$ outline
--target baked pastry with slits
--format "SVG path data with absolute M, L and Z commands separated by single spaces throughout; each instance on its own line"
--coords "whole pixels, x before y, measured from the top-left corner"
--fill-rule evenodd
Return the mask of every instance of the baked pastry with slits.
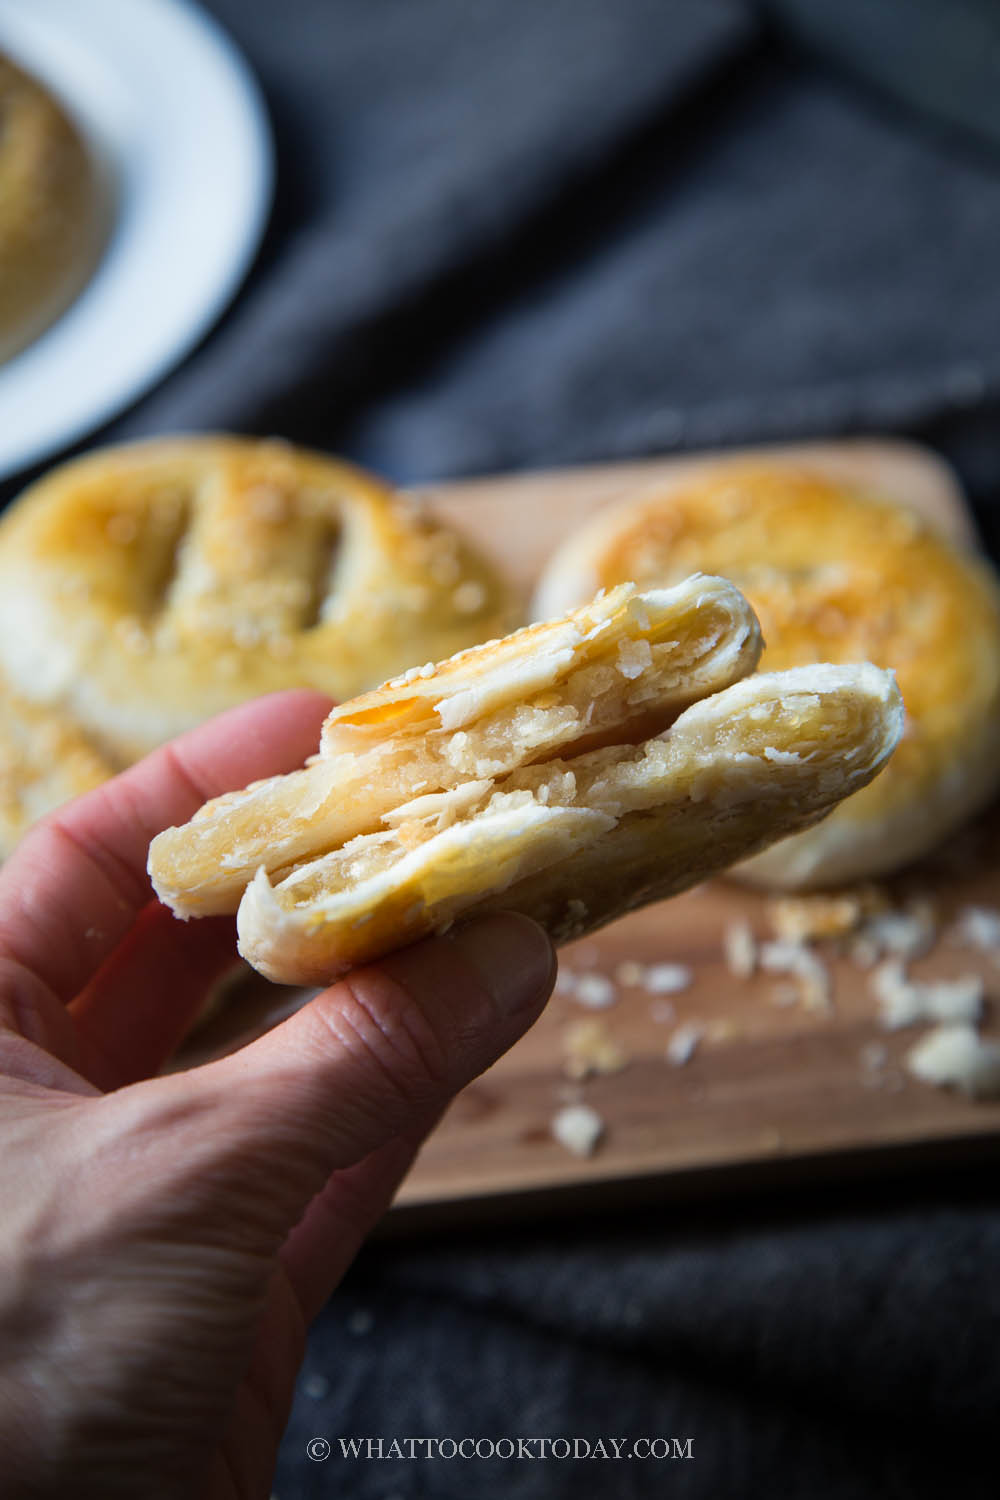
M 809 825 L 877 773 L 899 738 L 903 710 L 891 675 L 867 664 L 751 676 L 762 647 L 757 622 L 743 595 L 723 579 L 698 576 L 669 589 L 642 593 L 625 584 L 572 613 L 411 673 L 333 711 L 324 727 L 319 755 L 304 769 L 213 800 L 188 825 L 159 834 L 150 848 L 149 870 L 159 897 L 183 917 L 238 907 L 239 951 L 266 976 L 287 983 L 324 983 L 344 968 L 439 929 L 468 909 L 519 909 L 543 923 L 557 942 L 575 938 L 642 904 L 678 892 L 790 831 Z
M 0 362 L 10 356 L 43 331 L 70 303 L 92 273 L 104 243 L 109 220 L 107 191 L 79 132 L 53 97 L 36 81 L 0 53 Z
M 231 705 L 273 690 L 306 685 L 346 699 L 416 662 L 446 655 L 517 624 L 518 604 L 495 571 L 454 533 L 421 514 L 420 508 L 354 467 L 276 442 L 193 436 L 104 450 L 55 470 L 23 495 L 0 521 L 0 686 L 6 685 L 7 738 L 23 743 L 48 714 L 79 736 L 112 771 Z M 23 796 L 25 825 L 41 800 L 38 784 Z
M 829 885 L 887 872 L 920 855 L 990 799 L 1000 783 L 1000 589 L 988 562 L 946 541 L 913 512 L 793 465 L 733 459 L 626 500 L 598 514 L 553 556 L 538 588 L 534 613 L 543 618 L 625 578 L 662 586 L 699 568 L 729 577 L 747 596 L 759 616 L 766 646 L 762 668 L 780 671 L 814 662 L 870 661 L 896 672 L 906 711 L 905 734 L 888 770 L 817 826 L 769 849 L 735 872 L 754 882 L 793 889 Z

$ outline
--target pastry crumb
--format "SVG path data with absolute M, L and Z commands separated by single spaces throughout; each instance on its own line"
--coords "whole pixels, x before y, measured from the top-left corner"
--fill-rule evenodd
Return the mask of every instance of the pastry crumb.
M 789 976 L 796 984 L 799 999 L 806 1010 L 827 1011 L 831 1009 L 831 984 L 829 970 L 821 958 L 803 942 L 779 940 L 762 944 L 759 953 L 760 966 L 767 972 Z
M 988 954 L 1000 962 L 1000 910 L 979 906 L 965 906 L 958 912 L 954 926 L 947 935 L 950 942 L 958 946 L 971 948 Z
M 625 1049 L 609 1035 L 604 1024 L 600 1020 L 592 1019 L 573 1023 L 567 1027 L 564 1034 L 566 1053 L 563 1072 L 572 1079 L 581 1080 L 593 1075 L 607 1075 L 623 1070 L 629 1061 L 629 1056 Z
M 685 1023 L 677 1028 L 669 1040 L 666 1050 L 667 1060 L 676 1066 L 685 1066 L 693 1056 L 704 1034 L 704 1028 L 695 1023 Z
M 727 924 L 723 937 L 723 948 L 725 961 L 729 971 L 734 977 L 746 979 L 752 977 L 757 965 L 757 943 L 749 922 L 745 920 L 737 920 Z
M 618 964 L 615 970 L 615 981 L 624 987 L 645 989 L 650 995 L 668 995 L 678 993 L 690 987 L 693 981 L 692 969 L 684 964 L 665 962 L 644 965 L 632 960 L 627 960 Z
M 585 1157 L 592 1155 L 605 1132 L 605 1123 L 601 1115 L 588 1104 L 571 1104 L 560 1110 L 550 1121 L 550 1131 L 555 1140 L 574 1155 Z
M 984 1100 L 1000 1098 L 1000 1043 L 980 1038 L 973 1024 L 963 1023 L 939 1025 L 906 1053 L 905 1066 L 914 1077 L 939 1087 L 953 1087 L 971 1099 Z
M 780 897 L 768 904 L 768 913 L 776 939 L 796 944 L 811 939 L 845 936 L 856 928 L 862 916 L 862 900 L 852 895 L 833 896 Z
M 615 986 L 610 979 L 594 970 L 578 976 L 571 994 L 576 1003 L 590 1009 L 603 1009 L 612 1006 L 618 1000 Z
M 981 1017 L 983 1007 L 984 985 L 981 976 L 971 973 L 950 980 L 923 982 L 911 980 L 906 974 L 903 961 L 897 957 L 884 960 L 872 974 L 870 985 L 878 1003 L 880 1023 L 888 1030 L 895 1030 L 929 1020 L 941 1022 L 975 1022 Z
M 648 992 L 654 995 L 666 995 L 678 993 L 690 987 L 692 980 L 692 971 L 688 966 L 674 963 L 660 963 L 646 967 L 643 982 Z
M 937 934 L 936 922 L 932 906 L 928 901 L 913 902 L 906 910 L 884 912 L 871 917 L 864 925 L 861 936 L 876 947 L 880 953 L 906 960 L 924 956 L 933 945 Z

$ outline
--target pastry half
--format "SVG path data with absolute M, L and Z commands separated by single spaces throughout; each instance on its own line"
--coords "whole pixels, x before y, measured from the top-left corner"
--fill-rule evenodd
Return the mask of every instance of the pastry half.
M 1000 587 L 987 561 L 943 538 L 915 513 L 887 500 L 788 463 L 732 460 L 631 497 L 594 516 L 553 556 L 540 583 L 534 607 L 538 614 L 561 610 L 626 577 L 645 587 L 662 586 L 699 568 L 728 577 L 745 593 L 759 616 L 766 645 L 762 670 L 783 670 L 821 661 L 846 663 L 863 659 L 895 671 L 907 711 L 904 737 L 886 772 L 816 827 L 770 848 L 736 872 L 754 882 L 789 888 L 831 885 L 889 871 L 922 854 L 989 800 L 1000 784 Z
M 751 677 L 761 646 L 756 619 L 740 592 L 720 578 L 694 577 L 670 589 L 639 592 L 626 584 L 559 619 L 417 671 L 335 711 L 325 725 L 320 756 L 307 768 L 211 803 L 185 827 L 160 834 L 150 849 L 150 870 L 159 895 L 181 915 L 230 908 L 239 894 L 240 952 L 268 977 L 287 983 L 324 983 L 344 968 L 440 929 L 471 908 L 519 909 L 543 922 L 557 942 L 578 936 L 639 905 L 676 892 L 791 831 L 807 826 L 876 774 L 899 739 L 903 710 L 891 675 L 867 664 Z M 228 883 L 217 874 L 228 857 Z
M 149 867 L 159 897 L 181 916 L 235 911 L 246 886 L 261 866 L 272 876 L 382 827 L 383 818 L 414 798 L 492 784 L 523 765 L 624 738 L 634 742 L 662 730 L 693 701 L 753 671 L 762 649 L 757 621 L 742 594 L 722 580 L 695 577 L 671 589 L 642 594 L 624 585 L 557 620 L 540 624 L 407 673 L 332 711 L 324 725 L 319 753 L 304 770 L 266 780 L 209 802 L 186 826 L 162 832 L 151 845 Z

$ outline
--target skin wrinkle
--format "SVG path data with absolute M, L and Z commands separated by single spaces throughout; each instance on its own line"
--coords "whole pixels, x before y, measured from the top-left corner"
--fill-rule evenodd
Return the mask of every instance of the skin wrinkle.
M 78 1057 L 73 1056 L 71 1061 L 64 1055 L 68 1051 L 72 1056 L 76 1051 L 75 1039 L 71 1034 L 65 1046 L 55 1050 L 50 1034 L 48 1047 L 25 1037 L 20 1031 L 0 1025 L 0 1071 L 4 1076 L 4 1084 L 18 1083 L 29 1087 L 50 1090 L 66 1090 L 72 1095 L 100 1093 L 99 1089 L 88 1079 Z
M 157 1231 L 171 1240 L 196 1238 L 205 1249 L 225 1255 L 235 1252 L 250 1253 L 265 1263 L 284 1239 L 287 1208 L 308 1191 L 305 1162 L 301 1170 L 289 1167 L 287 1143 L 280 1137 L 265 1152 L 248 1150 L 235 1132 L 220 1127 L 210 1113 L 204 1125 L 215 1133 L 215 1141 L 206 1146 L 202 1139 L 205 1127 L 188 1128 L 177 1142 L 177 1158 L 164 1163 L 157 1161 L 157 1139 L 162 1132 L 153 1127 L 148 1133 L 140 1159 L 125 1159 L 114 1151 L 103 1167 L 113 1169 L 122 1185 L 130 1190 L 132 1207 L 123 1219 L 123 1229 L 132 1219 L 139 1234 Z M 246 1181 L 274 1182 L 271 1194 L 246 1193 Z
M 132 930 L 101 968 L 92 983 L 68 1005 L 80 1038 L 95 1049 L 95 1058 L 101 1065 L 90 1069 L 105 1089 L 119 1088 L 145 1075 L 158 1060 L 150 1052 L 174 1049 L 201 1007 L 200 991 L 209 979 L 217 980 L 237 965 L 230 922 L 214 928 L 211 920 L 199 924 L 183 948 L 177 946 L 173 920 L 158 903 L 150 902 L 139 914 Z M 143 979 L 143 957 L 156 957 L 155 973 Z M 112 1013 L 121 1020 L 117 1027 L 108 1023 Z M 137 1002 L 135 989 L 144 986 Z
M 163 746 L 164 764 L 186 787 L 190 793 L 193 805 L 198 808 L 213 795 L 214 782 L 211 776 L 197 769 L 183 748 L 174 742 Z M 157 830 L 150 830 L 150 839 Z
M 395 1054 L 409 1071 L 413 1060 L 398 1052 L 395 1045 L 380 1026 L 374 1025 L 374 1032 L 387 1043 L 389 1057 L 385 1055 L 371 1034 L 372 1020 L 369 1009 L 356 998 L 352 985 L 348 984 L 349 1004 L 318 1007 L 315 1022 L 327 1030 L 334 1042 L 354 1067 L 343 1069 L 350 1080 L 351 1108 L 346 1120 L 357 1120 L 357 1124 L 347 1123 L 348 1134 L 366 1134 L 372 1124 L 390 1119 L 403 1119 L 414 1106 L 420 1108 L 419 1091 L 412 1089 L 410 1079 L 394 1076 L 391 1060 Z M 418 1081 L 426 1088 L 427 1080 L 425 1075 Z M 378 1101 L 378 1108 L 373 1107 L 373 1098 Z M 391 1105 L 391 1111 L 386 1111 L 385 1104 Z M 341 1110 L 345 1101 L 338 1101 Z M 358 1014 L 352 1014 L 352 1005 Z
M 109 842 L 95 841 L 90 845 L 78 835 L 58 810 L 44 827 L 45 831 L 72 844 L 79 855 L 99 871 L 123 909 L 131 911 L 150 898 L 151 890 L 148 878 L 135 872 Z
M 370 1227 L 371 1204 L 366 1198 L 364 1190 L 355 1185 L 348 1168 L 340 1171 L 307 1205 L 306 1214 L 321 1213 L 332 1213 L 344 1231 L 360 1240 Z M 413 1137 L 400 1135 L 388 1142 L 387 1146 L 396 1146 L 400 1154 L 408 1164 L 419 1148 L 420 1140 Z M 334 1199 L 334 1203 L 327 1203 L 327 1193 Z M 386 1147 L 376 1148 L 383 1151 Z
M 35 997 L 41 987 L 48 1000 L 50 1007 L 59 1003 L 56 996 L 34 974 L 27 966 L 13 955 L 7 958 L 0 955 L 0 1017 L 3 1025 L 25 1039 L 41 1047 L 47 1044 L 51 1046 L 52 1039 L 48 1034 L 51 1029 L 45 1016 Z
M 414 1057 L 423 1079 L 429 1083 L 433 1092 L 441 1092 L 447 1085 L 450 1071 L 448 1051 L 413 999 L 404 988 L 386 974 L 374 976 L 363 971 L 356 976 L 348 974 L 342 984 L 344 991 L 372 1025 L 384 1038 L 391 1051 L 408 1067 Z M 401 1046 L 401 1040 L 408 1044 L 408 1049 Z
M 124 1127 L 129 1157 L 117 1167 L 119 1178 L 138 1182 L 145 1202 L 147 1196 L 165 1203 L 164 1227 L 174 1224 L 181 1209 L 183 1219 L 198 1219 L 202 1233 L 224 1248 L 234 1243 L 242 1245 L 251 1229 L 265 1240 L 269 1254 L 284 1236 L 288 1205 L 309 1202 L 330 1177 L 330 1138 L 343 1135 L 341 1117 L 335 1113 L 329 1125 L 315 1120 L 307 1133 L 299 1121 L 290 1121 L 259 1080 L 254 1080 L 240 1092 L 236 1110 L 230 1107 L 232 1096 L 221 1090 L 191 1101 L 165 1092 L 148 1113 L 109 1124 L 112 1142 Z M 231 1184 L 254 1179 L 272 1184 L 270 1195 L 253 1194 L 245 1203 Z M 156 1163 L 162 1136 L 172 1134 L 177 1141 L 176 1155 L 163 1165 Z M 126 1097 L 124 1092 L 104 1102 L 115 1107 Z
M 306 1324 L 322 1309 L 332 1277 L 343 1275 L 367 1233 L 387 1209 L 398 1186 L 418 1152 L 424 1134 L 415 1128 L 394 1137 L 358 1163 L 336 1172 L 312 1199 L 279 1255 L 286 1271 L 288 1284 Z
M 93 958 L 87 950 L 88 930 L 80 933 L 61 899 L 47 902 L 43 916 L 32 909 L 46 880 L 47 861 L 31 872 L 34 878 L 28 888 L 32 905 L 26 905 L 24 887 L 19 891 L 17 911 L 7 917 L 0 940 L 0 948 L 44 982 L 61 1007 L 76 989 L 76 980 L 70 977 L 91 966 Z M 30 860 L 36 848 L 42 848 L 41 838 L 50 834 L 72 846 L 75 857 L 82 853 L 100 881 L 87 895 L 90 911 L 100 910 L 102 923 L 110 917 L 116 936 L 122 936 L 127 928 L 130 911 L 119 890 L 111 884 L 105 872 L 88 854 L 86 849 L 59 824 L 44 824 L 24 841 L 23 859 Z M 12 930 L 16 919 L 30 923 L 40 941 L 28 942 L 43 955 L 48 972 L 40 972 L 38 964 L 29 962 Z

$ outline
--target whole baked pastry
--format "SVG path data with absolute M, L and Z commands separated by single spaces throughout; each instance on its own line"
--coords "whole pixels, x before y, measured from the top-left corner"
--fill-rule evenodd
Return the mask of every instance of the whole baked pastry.
M 545 617 L 624 579 L 662 586 L 699 568 L 728 577 L 747 595 L 759 618 L 766 646 L 761 666 L 772 672 L 820 661 L 846 663 L 866 660 L 895 670 L 906 710 L 906 731 L 887 771 L 816 826 L 768 849 L 737 871 L 748 880 L 790 889 L 823 886 L 890 871 L 924 852 L 991 798 L 1000 782 L 1000 591 L 994 573 L 984 560 L 949 543 L 914 513 L 879 497 L 790 465 L 733 460 L 627 500 L 600 513 L 553 556 L 539 585 L 533 612 Z
M 512 628 L 520 610 L 503 580 L 460 538 L 374 478 L 349 465 L 274 442 L 222 437 L 187 437 L 107 449 L 59 468 L 23 494 L 0 521 L 0 787 L 9 839 L 23 809 L 22 827 L 62 798 L 61 745 L 86 746 L 111 774 L 166 740 L 240 701 L 277 689 L 307 685 L 344 700 L 395 673 Z M 39 735 L 35 760 L 53 760 L 50 797 L 36 775 L 27 780 L 32 735 Z
M 674 587 L 641 594 L 626 584 L 565 616 L 404 676 L 332 712 L 324 726 L 319 753 L 304 769 L 210 801 L 187 825 L 161 833 L 151 845 L 149 867 L 157 893 L 182 917 L 238 908 L 239 951 L 266 976 L 287 983 L 323 983 L 345 968 L 441 928 L 469 909 L 513 908 L 541 921 L 556 942 L 573 939 L 635 908 L 682 890 L 792 830 L 806 827 L 878 772 L 898 741 L 903 709 L 891 674 L 869 665 L 815 665 L 783 673 L 751 675 L 762 645 L 756 620 L 744 597 L 724 579 L 696 576 Z
M 69 304 L 92 273 L 105 239 L 108 222 L 108 197 L 83 138 L 61 107 L 44 87 L 0 53 L 0 361 L 6 359 L 43 331 Z

